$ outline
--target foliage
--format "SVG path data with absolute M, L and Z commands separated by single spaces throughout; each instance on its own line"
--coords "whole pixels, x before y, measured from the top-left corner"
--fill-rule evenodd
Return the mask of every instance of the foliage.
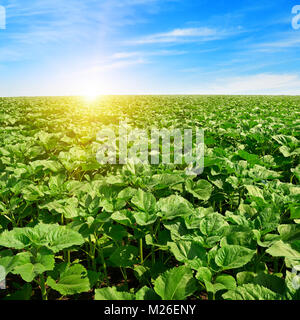
M 0 264 L 6 270 L 7 290 L 0 290 L 0 296 L 5 299 L 79 299 L 86 298 L 100 300 L 178 300 L 193 299 L 260 300 L 299 300 L 300 293 L 294 285 L 298 281 L 294 266 L 300 266 L 299 109 L 300 97 L 159 96 L 118 97 L 102 97 L 98 102 L 87 105 L 81 98 L 0 98 Z M 162 164 L 152 165 L 128 163 L 124 165 L 99 164 L 95 158 L 99 142 L 96 138 L 99 131 L 108 126 L 115 131 L 125 118 L 132 128 L 182 129 L 199 127 L 205 131 L 205 170 L 200 176 L 187 176 L 183 164 Z

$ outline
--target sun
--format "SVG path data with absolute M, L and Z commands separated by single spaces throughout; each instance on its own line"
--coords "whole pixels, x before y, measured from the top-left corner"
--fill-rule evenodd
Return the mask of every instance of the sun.
M 98 86 L 92 85 L 90 85 L 81 91 L 81 96 L 86 103 L 91 104 L 95 102 L 101 97 L 103 96 L 103 94 L 101 90 Z
M 83 97 L 86 102 L 95 102 L 101 95 L 102 94 L 92 93 L 87 93 L 89 94 L 84 94 Z

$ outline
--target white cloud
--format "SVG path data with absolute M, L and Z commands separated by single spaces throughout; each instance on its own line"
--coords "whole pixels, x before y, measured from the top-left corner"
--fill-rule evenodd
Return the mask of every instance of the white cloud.
M 300 79 L 299 75 L 295 74 L 267 74 L 263 73 L 254 75 L 229 78 L 222 78 L 217 79 L 214 83 L 207 84 L 201 89 L 201 93 L 210 94 L 264 94 L 287 95 L 300 95 Z
M 200 37 L 211 36 L 216 34 L 216 30 L 211 29 L 207 28 L 187 28 L 185 29 L 175 29 L 172 31 L 166 33 L 162 33 L 155 36 L 158 38 L 169 37 L 193 37 Z
M 202 28 L 178 28 L 168 32 L 162 33 L 158 33 L 146 36 L 142 38 L 130 41 L 129 43 L 134 44 L 145 44 L 166 43 L 172 43 L 192 41 L 209 41 L 219 39 L 225 36 L 227 34 L 223 31 L 219 31 L 211 28 L 204 27 Z
M 296 47 L 300 47 L 300 38 L 298 33 L 296 36 L 289 34 L 291 33 L 287 33 L 282 39 L 275 41 L 268 42 L 262 43 L 255 45 L 256 48 L 258 48 L 258 51 L 265 52 L 269 52 L 280 51 L 284 49 Z
M 84 71 L 84 73 L 90 74 L 91 73 L 100 73 L 109 70 L 120 69 L 125 68 L 136 65 L 146 64 L 148 63 L 146 60 L 142 59 L 128 59 L 126 60 L 114 61 L 109 63 L 97 64 L 96 64 L 89 68 Z
M 136 57 L 141 57 L 160 56 L 172 56 L 183 55 L 188 53 L 187 51 L 179 50 L 158 50 L 154 51 L 144 51 L 124 52 L 118 52 L 112 55 L 112 58 L 115 59 L 124 59 Z

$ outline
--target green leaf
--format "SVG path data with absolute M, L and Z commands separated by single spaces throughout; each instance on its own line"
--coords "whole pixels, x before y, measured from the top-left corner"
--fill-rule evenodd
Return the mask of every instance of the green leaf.
M 259 157 L 255 154 L 251 154 L 247 152 L 244 150 L 240 150 L 239 149 L 238 154 L 242 159 L 244 159 L 251 164 L 254 164 L 259 163 Z
M 257 276 L 252 279 L 252 283 L 260 285 L 271 290 L 276 293 L 281 294 L 283 295 L 285 291 L 285 280 L 275 275 L 265 274 L 267 273 L 260 272 Z
M 60 272 L 59 277 L 54 279 L 50 275 L 47 279 L 47 284 L 53 289 L 57 291 L 61 294 L 65 296 L 66 295 L 71 295 L 79 293 L 86 292 L 90 290 L 90 284 L 88 276 L 87 271 L 81 264 L 77 264 L 71 265 L 72 266 L 65 264 Z
M 157 278 L 154 282 L 154 289 L 157 294 L 164 300 L 184 300 L 195 292 L 197 288 L 196 284 L 196 280 L 193 278 L 193 274 L 190 268 L 184 266 L 179 267 L 171 269 L 165 272 Z
M 219 249 L 216 254 L 215 259 L 216 264 L 224 270 L 239 268 L 247 264 L 253 257 L 255 253 L 255 250 L 251 250 L 237 245 L 228 245 Z
M 134 225 L 135 221 L 132 211 L 126 210 L 120 210 L 122 211 L 118 211 L 114 212 L 111 216 L 111 219 L 119 223 L 120 224 L 131 227 Z
M 293 219 L 300 219 L 300 206 L 298 205 L 290 205 L 290 211 L 291 213 L 290 218 Z
M 12 274 L 20 274 L 23 279 L 27 282 L 32 282 L 38 275 L 42 274 L 46 271 L 50 271 L 54 269 L 55 260 L 54 259 L 54 255 L 47 249 L 44 248 L 34 255 L 29 252 L 22 252 L 16 255 L 17 262 L 17 266 L 13 269 Z
M 210 270 L 206 267 L 200 267 L 198 270 L 197 274 L 196 275 L 196 279 L 202 282 L 207 281 L 207 282 L 211 282 L 212 280 L 212 274 Z
M 116 249 L 112 254 L 109 259 L 115 266 L 122 267 L 130 267 L 137 263 L 138 259 L 138 249 L 135 247 L 130 245 L 126 245 Z
M 26 300 L 30 300 L 33 291 L 32 290 L 32 286 L 28 283 L 26 283 L 22 288 L 11 294 L 9 294 L 6 296 L 5 296 L 3 300 L 10 300 L 17 301 Z
M 201 220 L 200 225 L 200 229 L 202 233 L 206 236 L 221 236 L 224 234 L 225 230 L 229 225 L 221 215 L 217 213 L 211 213 L 206 216 Z
M 276 241 L 270 248 L 266 250 L 267 253 L 274 257 L 283 257 L 298 260 L 300 260 L 300 251 L 294 249 L 291 245 L 280 240 L 281 241 Z
M 56 224 L 44 224 L 40 223 L 33 228 L 26 227 L 22 228 L 15 228 L 10 231 L 4 231 L 0 236 L 0 245 L 5 247 L 17 249 L 23 249 L 34 246 L 35 247 L 46 247 L 55 253 L 66 248 L 71 247 L 75 245 L 80 245 L 84 243 L 83 237 L 77 232 L 69 229 L 64 226 L 60 226 Z
M 185 180 L 179 175 L 174 173 L 172 174 L 165 173 L 161 174 L 153 175 L 149 183 L 149 185 L 154 187 L 154 189 L 159 190 L 168 188 L 183 182 Z
M 242 271 L 244 272 L 239 272 L 236 277 L 237 278 L 237 282 L 239 286 L 249 283 L 253 283 L 253 279 L 257 276 L 256 275 L 254 272 L 246 271 Z
M 140 210 L 148 213 L 150 212 L 154 212 L 155 210 L 156 204 L 156 200 L 154 196 L 150 193 L 149 192 L 145 192 L 142 190 L 140 188 L 131 200 L 132 203 Z
M 116 241 L 120 241 L 125 238 L 128 238 L 129 234 L 126 229 L 122 226 L 118 224 L 114 225 L 109 225 L 106 231 L 107 236 L 111 237 L 112 239 Z
M 140 211 L 138 212 L 134 212 L 133 214 L 137 224 L 141 226 L 147 226 L 153 224 L 154 224 L 158 217 L 155 213 L 151 214 L 147 212 L 144 212 Z
M 135 300 L 135 296 L 132 294 L 125 292 L 120 292 L 119 290 L 118 292 L 116 287 L 109 287 L 105 288 L 97 289 L 95 291 L 95 300 Z
M 236 288 L 235 290 L 228 291 L 228 292 L 222 295 L 222 297 L 226 300 L 281 300 L 282 298 L 281 296 L 266 288 L 262 286 L 255 284 L 246 284 Z
M 161 300 L 161 298 L 156 294 L 154 290 L 146 286 L 143 286 L 136 294 L 136 300 Z
M 280 222 L 280 213 L 274 208 L 267 208 L 260 212 L 259 215 L 254 221 L 255 228 L 263 230 L 263 234 L 269 233 L 270 232 L 276 229 Z
M 14 253 L 10 250 L 5 250 L 0 252 L 0 265 L 3 269 L 4 268 L 5 273 L 4 275 L 2 271 L 0 274 L 0 281 L 3 281 L 7 275 L 8 274 L 12 271 L 14 270 L 15 266 L 17 266 L 19 262 L 18 260 L 19 260 L 17 256 L 13 254 Z
M 236 282 L 234 278 L 230 275 L 224 274 L 220 274 L 222 275 L 217 276 L 214 282 L 216 284 L 221 284 L 224 288 L 225 289 L 230 290 L 234 290 L 236 287 Z
M 257 245 L 257 243 L 253 238 L 253 233 L 249 231 L 239 231 L 241 232 L 235 231 L 230 231 L 221 241 L 221 246 L 230 245 L 238 245 L 244 247 L 250 248 L 251 249 L 255 249 Z
M 191 215 L 195 212 L 194 211 L 190 202 L 187 201 L 187 200 L 180 196 L 174 195 L 171 196 L 167 198 L 162 198 L 158 201 L 157 206 L 158 211 L 160 211 L 159 214 L 163 219 L 167 220 L 171 220 L 179 216 Z
M 206 251 L 199 243 L 190 241 L 182 241 L 178 242 L 168 242 L 168 246 L 170 247 L 170 250 L 174 255 L 177 260 L 181 262 L 185 262 L 190 260 L 199 259 L 205 261 L 206 259 Z
M 82 213 L 80 209 L 78 207 L 78 200 L 75 198 L 65 198 L 67 199 L 56 200 L 39 206 L 40 209 L 46 209 L 53 213 L 54 214 L 61 214 L 67 219 L 71 219 L 80 216 Z
M 253 197 L 264 199 L 263 192 L 261 189 L 253 185 L 247 185 L 245 186 L 247 190 L 249 195 Z
M 196 182 L 191 181 L 193 180 L 187 180 L 186 183 L 186 191 L 190 193 L 196 198 L 200 200 L 206 201 L 210 199 L 213 189 L 213 187 L 208 181 L 204 180 L 199 180 Z
M 126 200 L 127 201 L 131 199 L 137 192 L 137 190 L 130 187 L 128 187 L 124 189 L 119 192 L 118 197 L 120 199 Z

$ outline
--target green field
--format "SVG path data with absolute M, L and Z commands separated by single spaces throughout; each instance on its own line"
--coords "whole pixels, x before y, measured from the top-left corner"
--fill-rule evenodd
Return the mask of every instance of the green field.
M 75 97 L 0 98 L 0 269 L 5 270 L 6 289 L 0 291 L 0 297 L 4 299 L 23 299 L 170 300 L 237 300 L 300 300 L 300 169 L 299 165 L 300 111 L 300 97 L 268 96 L 107 96 L 91 102 Z M 184 165 L 166 164 L 153 165 L 128 163 L 123 165 L 99 164 L 96 159 L 96 135 L 104 127 L 116 128 L 125 119 L 133 128 L 202 128 L 205 134 L 205 151 L 204 172 L 198 176 L 186 176 Z

